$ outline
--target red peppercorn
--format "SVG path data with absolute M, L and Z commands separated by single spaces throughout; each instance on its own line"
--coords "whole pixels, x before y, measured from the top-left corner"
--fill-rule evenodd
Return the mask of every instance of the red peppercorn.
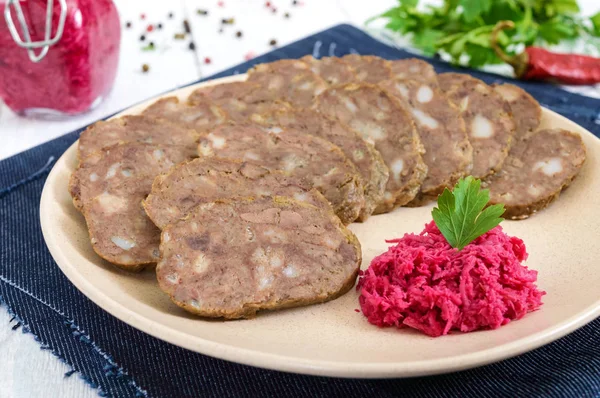
M 146 29 L 148 33 L 149 32 L 152 32 L 154 29 L 153 25 L 148 25 Z
M 209 57 L 205 57 L 204 62 L 205 64 L 209 64 L 211 63 L 211 59 Z
M 248 61 L 249 60 L 253 59 L 255 56 L 256 55 L 252 52 L 248 52 L 244 57 L 244 59 Z
M 271 3 L 268 1 L 265 3 L 265 7 L 270 8 L 271 7 Z
M 222 1 L 220 1 L 216 4 L 220 7 L 224 7 L 224 2 Z
M 274 7 L 270 10 L 274 13 L 278 12 L 277 11 L 277 8 Z
M 146 19 L 146 15 L 143 13 L 140 15 L 140 19 L 145 20 Z

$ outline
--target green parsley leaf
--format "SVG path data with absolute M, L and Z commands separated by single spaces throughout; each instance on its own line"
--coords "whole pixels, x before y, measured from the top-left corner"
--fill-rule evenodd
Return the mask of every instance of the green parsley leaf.
M 599 12 L 589 18 L 593 26 L 593 34 L 596 36 L 600 36 L 600 12 Z
M 416 33 L 415 33 L 413 38 L 413 42 L 417 47 L 421 48 L 426 55 L 433 55 L 437 51 L 436 44 L 437 41 L 445 36 L 445 32 L 428 28 Z
M 419 0 L 399 0 L 402 5 L 402 6 L 414 8 L 417 7 Z
M 459 180 L 452 192 L 446 188 L 438 198 L 438 206 L 433 209 L 432 216 L 441 233 L 452 247 L 462 250 L 466 245 L 495 227 L 504 219 L 500 217 L 504 212 L 504 204 L 497 204 L 485 208 L 489 200 L 489 190 L 480 188 L 481 181 L 470 176 Z
M 459 3 L 463 8 L 463 15 L 466 22 L 472 22 L 476 20 L 480 15 L 489 11 L 492 5 L 492 0 L 460 0 Z
M 587 20 L 578 15 L 579 8 L 576 0 L 445 0 L 435 5 L 430 4 L 418 9 L 418 0 L 398 0 L 397 6 L 385 13 L 368 21 L 380 18 L 387 19 L 387 28 L 401 34 L 408 34 L 414 46 L 429 54 L 444 52 L 450 55 L 454 64 L 465 58 L 469 66 L 477 67 L 500 62 L 490 47 L 491 31 L 499 21 L 512 20 L 517 28 L 499 33 L 498 44 L 505 53 L 512 54 L 514 49 L 539 44 L 553 44 L 582 37 L 588 41 L 586 45 L 597 45 L 592 36 L 600 37 L 600 12 Z

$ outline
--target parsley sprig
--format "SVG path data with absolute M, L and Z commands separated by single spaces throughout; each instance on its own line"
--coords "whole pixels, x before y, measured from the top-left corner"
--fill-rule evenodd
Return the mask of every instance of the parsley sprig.
M 470 176 L 459 180 L 452 192 L 446 188 L 438 198 L 438 206 L 433 208 L 432 215 L 438 228 L 451 246 L 460 250 L 475 239 L 494 228 L 504 219 L 500 217 L 504 212 L 504 204 L 497 204 L 485 208 L 489 200 L 489 190 L 480 188 L 481 181 Z
M 586 38 L 586 43 L 600 47 L 600 12 L 589 18 L 584 18 L 578 15 L 580 10 L 576 0 L 445 0 L 440 7 L 429 6 L 423 11 L 417 8 L 419 0 L 398 0 L 399 5 L 372 19 L 387 18 L 387 29 L 403 34 L 411 34 L 413 46 L 420 49 L 427 55 L 442 53 L 448 54 L 453 62 L 466 64 L 475 67 L 502 62 L 496 55 L 490 45 L 492 29 L 499 21 L 510 20 L 515 22 L 515 30 L 499 33 L 498 43 L 504 52 L 511 54 L 522 51 L 522 47 L 537 44 L 557 44 L 562 41 L 582 37 Z

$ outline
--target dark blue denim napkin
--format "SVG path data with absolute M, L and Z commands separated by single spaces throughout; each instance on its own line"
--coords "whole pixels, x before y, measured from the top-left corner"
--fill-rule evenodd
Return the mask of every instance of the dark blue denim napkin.
M 44 181 L 55 160 L 76 140 L 79 130 L 0 162 L 0 300 L 14 316 L 10 327 L 34 334 L 43 349 L 49 350 L 73 369 L 66 376 L 77 373 L 104 396 L 142 396 L 165 397 L 208 396 L 296 396 L 319 397 L 367 396 L 378 397 L 408 396 L 429 397 L 459 396 L 490 397 L 600 397 L 600 319 L 553 343 L 513 359 L 476 369 L 441 376 L 406 379 L 373 380 L 341 379 L 297 375 L 259 369 L 215 359 L 185 350 L 154 338 L 127 325 L 102 310 L 80 293 L 60 271 L 46 248 L 39 225 L 39 200 Z M 297 58 L 307 54 L 340 56 L 352 52 L 378 55 L 390 59 L 412 57 L 407 52 L 384 45 L 351 26 L 340 25 L 282 48 L 212 77 L 220 77 L 245 71 L 254 64 L 285 58 Z M 560 113 L 598 135 L 600 131 L 600 101 L 568 93 L 550 85 L 517 82 L 547 107 Z M 492 75 L 464 70 L 488 82 L 509 80 Z M 431 61 L 439 72 L 451 70 L 450 66 L 440 62 Z

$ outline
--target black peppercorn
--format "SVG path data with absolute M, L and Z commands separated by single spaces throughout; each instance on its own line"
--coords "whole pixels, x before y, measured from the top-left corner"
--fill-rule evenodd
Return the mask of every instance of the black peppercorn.
M 140 41 L 145 41 L 146 38 L 145 35 L 141 35 L 140 37 Z
M 195 50 L 196 46 L 195 48 L 195 44 L 194 42 L 190 42 L 189 45 L 189 49 L 191 50 Z
M 243 35 L 241 31 L 237 31 L 236 33 L 236 37 L 240 38 Z

